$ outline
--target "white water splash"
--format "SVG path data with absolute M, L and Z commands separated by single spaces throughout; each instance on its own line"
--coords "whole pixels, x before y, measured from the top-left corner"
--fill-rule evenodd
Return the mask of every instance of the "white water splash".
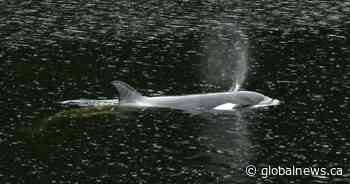
M 84 99 L 79 99 L 75 100 L 70 100 L 59 102 L 59 104 L 70 106 L 86 107 L 90 107 L 90 106 L 94 107 L 99 106 L 108 106 L 117 105 L 119 104 L 119 100 L 117 99 L 108 99 L 102 100 Z

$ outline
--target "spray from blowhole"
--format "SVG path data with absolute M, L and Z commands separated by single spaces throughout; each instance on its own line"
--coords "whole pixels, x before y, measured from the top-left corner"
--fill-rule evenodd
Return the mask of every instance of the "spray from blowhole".
M 204 51 L 205 57 L 203 58 L 202 69 L 202 73 L 206 81 L 217 84 L 221 86 L 226 86 L 230 85 L 229 91 L 238 91 L 244 82 L 248 71 L 248 41 L 247 37 L 239 28 L 237 24 L 224 22 L 215 21 L 210 23 L 208 30 L 207 38 L 204 41 Z

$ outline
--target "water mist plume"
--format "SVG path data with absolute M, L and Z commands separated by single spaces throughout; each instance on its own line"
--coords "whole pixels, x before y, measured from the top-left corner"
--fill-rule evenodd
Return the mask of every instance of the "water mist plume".
M 208 31 L 207 39 L 204 40 L 204 49 L 205 57 L 203 58 L 202 69 L 203 75 L 206 80 L 210 82 L 219 84 L 224 86 L 230 84 L 230 91 L 237 91 L 245 80 L 248 69 L 247 56 L 248 56 L 247 49 L 247 40 L 243 33 L 236 24 L 216 21 L 213 21 Z

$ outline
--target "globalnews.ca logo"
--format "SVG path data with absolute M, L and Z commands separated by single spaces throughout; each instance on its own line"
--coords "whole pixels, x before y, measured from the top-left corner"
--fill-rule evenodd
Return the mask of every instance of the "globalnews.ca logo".
M 270 166 L 260 168 L 260 169 L 256 168 L 254 165 L 250 165 L 245 168 L 246 175 L 251 176 L 260 176 L 263 178 L 267 178 L 270 176 L 342 176 L 343 174 L 343 169 L 341 168 L 327 168 L 307 167 L 295 167 L 294 165 L 291 167 L 283 167 L 279 166 L 275 167 Z

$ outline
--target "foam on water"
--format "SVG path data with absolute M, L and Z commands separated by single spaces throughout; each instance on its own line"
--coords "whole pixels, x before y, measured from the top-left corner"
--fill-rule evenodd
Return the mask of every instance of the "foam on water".
M 119 104 L 119 100 L 117 99 L 111 99 L 101 100 L 83 99 L 79 99 L 75 100 L 70 100 L 59 102 L 59 103 L 63 105 L 74 106 L 84 107 L 93 106 L 102 106 L 117 105 Z

